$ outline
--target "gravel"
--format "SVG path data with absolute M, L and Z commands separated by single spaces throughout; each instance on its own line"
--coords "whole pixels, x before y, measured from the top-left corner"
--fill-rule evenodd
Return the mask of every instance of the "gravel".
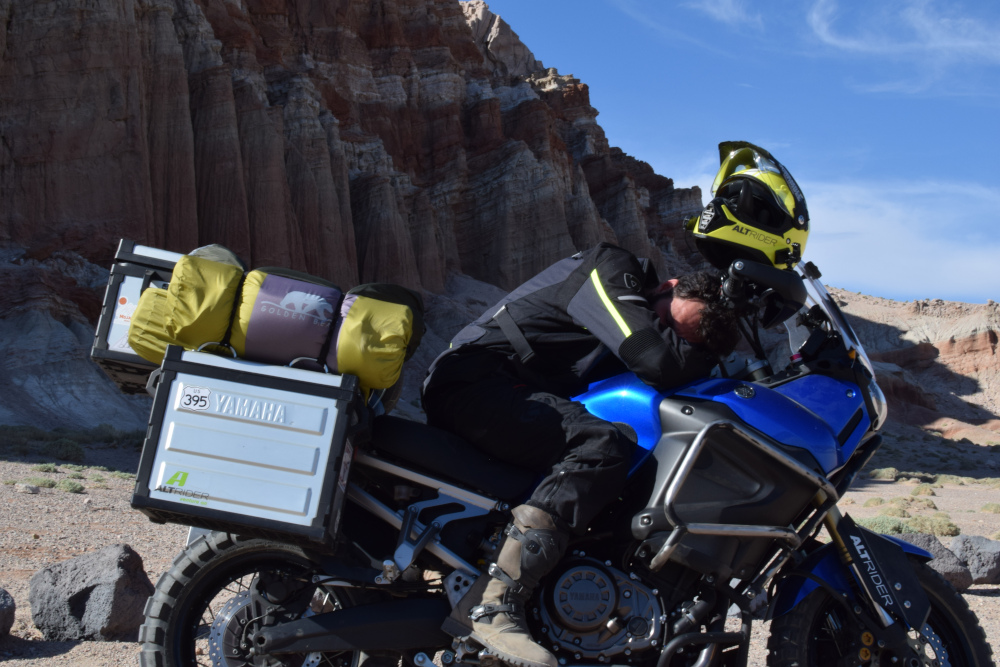
M 47 460 L 0 456 L 0 535 L 0 585 L 14 597 L 17 609 L 10 636 L 0 639 L 0 662 L 21 666 L 74 665 L 84 667 L 135 666 L 138 662 L 138 644 L 130 642 L 44 641 L 32 622 L 29 601 L 29 579 L 37 571 L 51 564 L 118 543 L 128 544 L 142 556 L 145 570 L 154 583 L 169 566 L 175 554 L 184 546 L 187 527 L 155 524 L 129 506 L 134 480 L 130 476 L 138 466 L 139 454 L 134 450 L 88 448 L 85 467 L 82 471 L 56 462 L 59 473 L 39 472 L 32 467 Z M 40 488 L 37 494 L 20 493 L 13 483 L 29 478 L 44 478 L 59 482 L 76 472 L 85 476 L 74 480 L 84 486 L 84 493 L 71 493 L 55 488 Z

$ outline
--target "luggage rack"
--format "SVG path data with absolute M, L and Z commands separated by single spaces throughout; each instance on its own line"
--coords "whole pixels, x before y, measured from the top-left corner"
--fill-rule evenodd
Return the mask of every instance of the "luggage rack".
M 756 539 L 777 539 L 793 550 L 804 542 L 800 533 L 788 527 L 735 524 L 685 522 L 676 512 L 675 506 L 683 486 L 694 469 L 696 462 L 709 440 L 709 436 L 720 430 L 732 432 L 758 451 L 772 458 L 821 492 L 826 494 L 828 501 L 836 502 L 839 495 L 830 481 L 814 472 L 774 445 L 764 440 L 741 425 L 728 420 L 717 420 L 706 425 L 697 435 L 681 459 L 678 469 L 667 487 L 663 502 L 664 512 L 673 529 L 650 563 L 651 571 L 658 571 L 667 563 L 686 535 L 702 535 Z

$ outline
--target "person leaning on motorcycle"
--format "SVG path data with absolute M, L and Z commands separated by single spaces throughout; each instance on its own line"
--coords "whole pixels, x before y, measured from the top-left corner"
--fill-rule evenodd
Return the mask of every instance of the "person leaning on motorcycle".
M 506 462 L 547 473 L 528 501 L 512 510 L 513 518 L 488 577 L 482 577 L 456 608 L 455 621 L 465 625 L 456 635 L 468 634 L 468 619 L 461 617 L 471 608 L 471 636 L 509 663 L 530 667 L 557 667 L 556 657 L 530 639 L 522 607 L 540 580 L 562 557 L 572 532 L 581 533 L 602 508 L 619 495 L 625 483 L 634 444 L 617 427 L 588 413 L 582 405 L 567 398 L 585 390 L 589 383 L 629 370 L 654 387 L 677 386 L 707 375 L 718 362 L 718 355 L 728 354 L 739 340 L 734 314 L 720 298 L 720 277 L 704 272 L 660 282 L 649 262 L 613 245 L 603 244 L 558 262 L 519 287 L 455 337 L 450 348 L 435 360 L 424 383 L 423 400 L 429 423 L 461 435 L 478 448 Z

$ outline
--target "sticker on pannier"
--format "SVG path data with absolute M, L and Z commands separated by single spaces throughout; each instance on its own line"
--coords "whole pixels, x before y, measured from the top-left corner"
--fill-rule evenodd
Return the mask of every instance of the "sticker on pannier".
M 249 273 L 245 280 L 230 339 L 230 343 L 238 356 L 259 362 L 284 365 L 301 358 L 309 359 L 312 363 L 301 364 L 303 368 L 319 369 L 319 365 L 316 361 L 322 355 L 340 304 L 342 293 L 334 287 L 310 283 L 257 270 Z

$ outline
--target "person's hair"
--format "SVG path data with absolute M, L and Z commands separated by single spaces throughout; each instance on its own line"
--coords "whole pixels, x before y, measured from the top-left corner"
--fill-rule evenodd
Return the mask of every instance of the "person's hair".
M 737 315 L 721 297 L 721 276 L 708 270 L 679 276 L 673 292 L 676 297 L 704 302 L 698 329 L 698 333 L 702 340 L 701 346 L 719 356 L 728 356 L 740 341 Z

